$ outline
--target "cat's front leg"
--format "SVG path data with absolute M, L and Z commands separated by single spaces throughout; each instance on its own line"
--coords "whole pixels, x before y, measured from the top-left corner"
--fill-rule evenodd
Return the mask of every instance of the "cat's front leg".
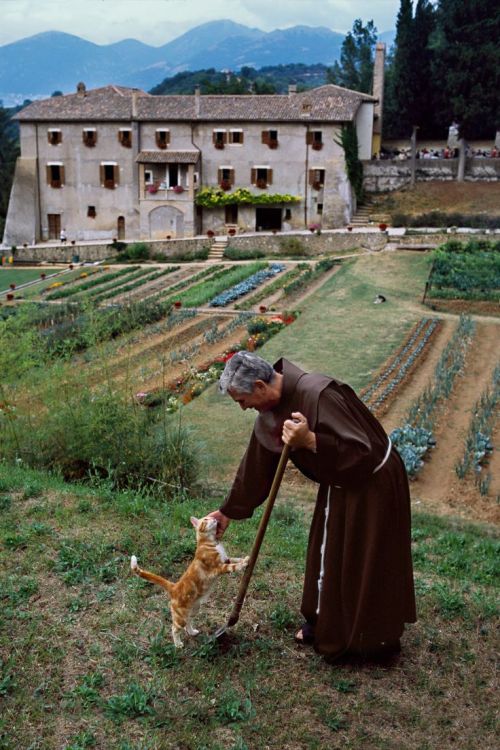
M 183 642 L 180 636 L 181 631 L 182 633 L 182 628 L 178 628 L 173 623 L 172 628 L 172 635 L 175 647 L 178 648 L 183 648 Z
M 229 563 L 223 564 L 221 567 L 221 572 L 226 573 L 233 572 L 245 569 L 248 563 L 250 558 L 248 556 L 244 558 L 233 559 L 233 561 Z

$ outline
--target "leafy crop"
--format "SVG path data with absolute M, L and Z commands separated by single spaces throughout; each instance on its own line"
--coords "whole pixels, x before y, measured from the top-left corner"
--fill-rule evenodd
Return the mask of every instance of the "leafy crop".
M 284 270 L 285 266 L 281 264 L 271 264 L 269 268 L 260 270 L 255 273 L 241 282 L 222 292 L 209 301 L 209 306 L 216 307 L 224 306 L 262 285 L 266 281 L 270 278 L 280 273 Z

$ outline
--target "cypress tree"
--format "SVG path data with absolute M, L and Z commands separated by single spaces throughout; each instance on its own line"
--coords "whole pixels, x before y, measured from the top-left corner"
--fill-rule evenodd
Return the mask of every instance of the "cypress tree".
M 353 24 L 352 32 L 348 32 L 341 46 L 340 62 L 335 62 L 333 66 L 327 70 L 327 81 L 340 86 L 365 93 L 371 93 L 373 77 L 373 50 L 377 40 L 377 31 L 372 19 L 364 27 L 361 19 L 356 19 Z
M 391 79 L 391 90 L 389 95 L 392 100 L 391 108 L 397 119 L 397 135 L 409 137 L 412 131 L 412 126 L 414 125 L 410 102 L 415 83 L 414 77 L 413 56 L 414 51 L 413 42 L 413 9 L 411 0 L 401 0 L 400 7 L 397 18 L 396 28 L 395 49 Z

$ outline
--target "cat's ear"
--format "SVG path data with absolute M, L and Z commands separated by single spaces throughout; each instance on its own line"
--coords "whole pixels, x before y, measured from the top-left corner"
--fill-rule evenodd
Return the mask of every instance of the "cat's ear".
M 197 529 L 199 524 L 199 519 L 193 516 L 191 516 L 190 520 L 194 528 Z

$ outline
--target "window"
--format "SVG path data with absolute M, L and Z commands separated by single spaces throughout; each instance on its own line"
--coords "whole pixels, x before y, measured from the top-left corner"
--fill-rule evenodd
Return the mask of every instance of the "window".
M 229 190 L 234 184 L 234 169 L 231 167 L 220 167 L 218 170 L 218 175 L 217 180 L 220 186 L 224 190 Z
M 96 218 L 96 210 L 95 206 L 91 205 L 89 205 L 87 211 L 87 217 L 92 218 Z
M 287 208 L 285 209 L 284 220 L 290 220 L 291 218 L 291 209 L 289 208 Z
M 100 178 L 101 186 L 110 189 L 114 189 L 118 185 L 119 181 L 119 170 L 118 166 L 116 162 L 103 162 L 100 166 Z
M 308 131 L 306 135 L 306 144 L 311 145 L 314 150 L 321 150 L 323 145 L 322 138 L 322 131 Z
M 62 131 L 59 129 L 49 129 L 48 132 L 48 142 L 52 145 L 57 145 L 61 143 L 62 141 Z
M 321 168 L 314 168 L 309 170 L 309 183 L 314 190 L 320 190 L 324 186 L 325 176 L 325 170 Z
M 82 137 L 84 145 L 88 147 L 94 147 L 97 142 L 97 132 L 95 128 L 87 128 L 82 131 Z
M 132 144 L 132 131 L 129 129 L 120 129 L 118 132 L 118 138 L 121 145 L 127 148 L 131 148 Z
M 169 188 L 174 188 L 180 185 L 179 165 L 175 163 L 167 165 L 168 185 Z
M 257 166 L 251 169 L 251 184 L 263 189 L 268 187 L 268 185 L 272 184 L 273 171 L 270 167 L 266 166 Z
M 64 184 L 65 179 L 64 168 L 63 164 L 59 162 L 47 163 L 47 183 L 53 188 L 61 188 Z
M 146 170 L 144 171 L 144 175 L 145 185 L 149 185 L 153 184 L 153 171 L 151 170 Z
M 155 134 L 157 147 L 161 149 L 166 149 L 170 141 L 170 134 L 169 130 L 163 129 L 157 129 Z
M 227 132 L 224 130 L 213 130 L 213 143 L 215 147 L 222 150 L 227 142 Z
M 324 214 L 323 213 L 323 203 L 318 203 L 317 206 L 317 211 L 318 215 Z
M 268 145 L 269 148 L 274 149 L 278 148 L 278 131 L 274 129 L 262 131 L 262 143 Z
M 243 144 L 244 135 L 243 134 L 243 130 L 240 129 L 236 130 L 230 130 L 229 135 L 229 143 L 234 144 Z

